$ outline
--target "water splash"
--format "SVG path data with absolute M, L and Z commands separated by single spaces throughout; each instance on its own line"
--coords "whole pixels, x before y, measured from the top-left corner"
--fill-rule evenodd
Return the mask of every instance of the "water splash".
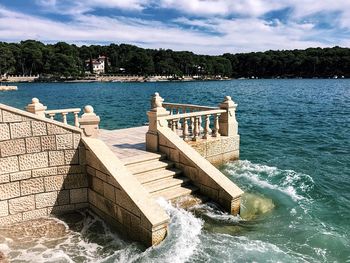
M 282 193 L 290 197 L 293 201 L 297 202 L 301 200 L 310 200 L 309 193 L 314 187 L 314 182 L 311 176 L 306 174 L 298 173 L 292 170 L 282 170 L 277 168 L 264 165 L 251 163 L 250 161 L 244 160 L 228 164 L 223 170 L 231 176 L 236 178 L 240 178 L 248 180 L 256 186 L 280 191 Z

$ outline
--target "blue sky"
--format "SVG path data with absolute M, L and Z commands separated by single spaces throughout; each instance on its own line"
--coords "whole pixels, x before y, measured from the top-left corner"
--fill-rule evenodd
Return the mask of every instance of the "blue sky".
M 0 41 L 15 42 L 27 39 L 34 39 L 49 43 L 64 41 L 80 45 L 89 44 L 129 43 L 148 48 L 169 48 L 175 50 L 187 50 L 202 54 L 216 54 L 284 49 L 300 49 L 309 47 L 350 46 L 350 0 L 206 0 L 57 0 L 0 0 Z

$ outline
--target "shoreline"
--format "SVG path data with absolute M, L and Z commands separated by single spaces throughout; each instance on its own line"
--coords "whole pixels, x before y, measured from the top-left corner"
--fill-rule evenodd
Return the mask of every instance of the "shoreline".
M 316 77 L 270 77 L 264 78 L 252 77 L 246 78 L 242 77 L 238 78 L 215 76 L 188 76 L 177 78 L 166 76 L 152 76 L 148 77 L 142 76 L 102 76 L 79 78 L 66 78 L 41 78 L 38 76 L 13 76 L 15 77 L 10 76 L 6 78 L 1 78 L 0 81 L 1 83 L 6 85 L 12 83 L 93 83 L 97 82 L 106 83 L 114 82 L 119 83 L 134 83 L 157 82 L 183 82 L 206 81 L 245 80 L 273 79 L 279 80 L 284 79 L 348 79 L 343 77 L 339 78 L 331 77 L 326 78 Z

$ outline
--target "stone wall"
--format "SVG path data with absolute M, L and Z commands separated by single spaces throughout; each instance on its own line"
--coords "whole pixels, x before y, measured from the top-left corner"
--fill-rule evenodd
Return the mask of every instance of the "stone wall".
M 159 145 L 159 151 L 166 154 L 169 160 L 175 162 L 177 168 L 181 169 L 185 176 L 189 177 L 193 183 L 199 188 L 202 195 L 207 196 L 222 206 L 227 211 L 235 215 L 239 213 L 240 205 L 240 199 L 243 191 L 231 181 L 208 161 L 201 156 L 199 152 L 195 150 L 167 127 L 158 127 Z
M 74 210 L 88 206 L 88 182 L 85 171 L 85 147 L 80 143 L 81 133 L 79 129 L 1 104 L 0 105 L 0 224 L 7 224 Z
M 231 160 L 239 160 L 239 142 L 240 138 L 238 134 L 235 136 L 222 136 L 217 138 L 213 137 L 206 140 L 200 140 L 196 142 L 191 141 L 187 142 L 198 152 L 205 158 L 213 164 L 220 165 L 225 163 Z
M 152 246 L 160 243 L 166 237 L 169 218 L 165 212 L 155 201 L 143 187 L 133 174 L 130 173 L 124 165 L 108 147 L 100 140 L 89 138 L 82 138 L 86 148 L 86 156 L 87 174 L 89 178 L 90 186 L 88 193 L 90 208 L 102 218 L 115 228 L 122 234 L 133 240 L 142 242 L 145 246 Z

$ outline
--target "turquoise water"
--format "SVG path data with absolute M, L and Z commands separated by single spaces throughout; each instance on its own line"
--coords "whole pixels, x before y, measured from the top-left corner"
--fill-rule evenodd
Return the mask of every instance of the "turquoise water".
M 149 106 L 149 97 L 157 90 L 166 101 L 216 106 L 227 95 L 231 96 L 238 105 L 237 116 L 241 138 L 241 161 L 229 163 L 220 168 L 227 176 L 253 197 L 246 196 L 246 205 L 252 207 L 254 203 L 259 211 L 269 204 L 265 212 L 247 219 L 238 218 L 222 213 L 213 205 L 198 207 L 190 213 L 161 202 L 171 216 L 170 234 L 160 247 L 145 250 L 137 244 L 122 239 L 109 231 L 98 218 L 88 213 L 84 214 L 80 222 L 82 229 L 70 230 L 70 238 L 52 248 L 46 247 L 45 253 L 36 248 L 40 242 L 20 253 L 7 241 L 0 244 L 0 250 L 13 254 L 13 259 L 36 262 L 45 262 L 49 258 L 54 258 L 53 262 L 152 262 L 345 262 L 350 262 L 350 80 L 235 80 L 212 82 L 136 83 L 43 84 L 18 84 L 19 91 L 0 93 L 0 102 L 22 108 L 35 96 L 51 109 L 71 107 L 81 107 L 90 103 L 102 119 L 101 128 L 114 129 L 141 125 L 148 120 L 145 113 Z

